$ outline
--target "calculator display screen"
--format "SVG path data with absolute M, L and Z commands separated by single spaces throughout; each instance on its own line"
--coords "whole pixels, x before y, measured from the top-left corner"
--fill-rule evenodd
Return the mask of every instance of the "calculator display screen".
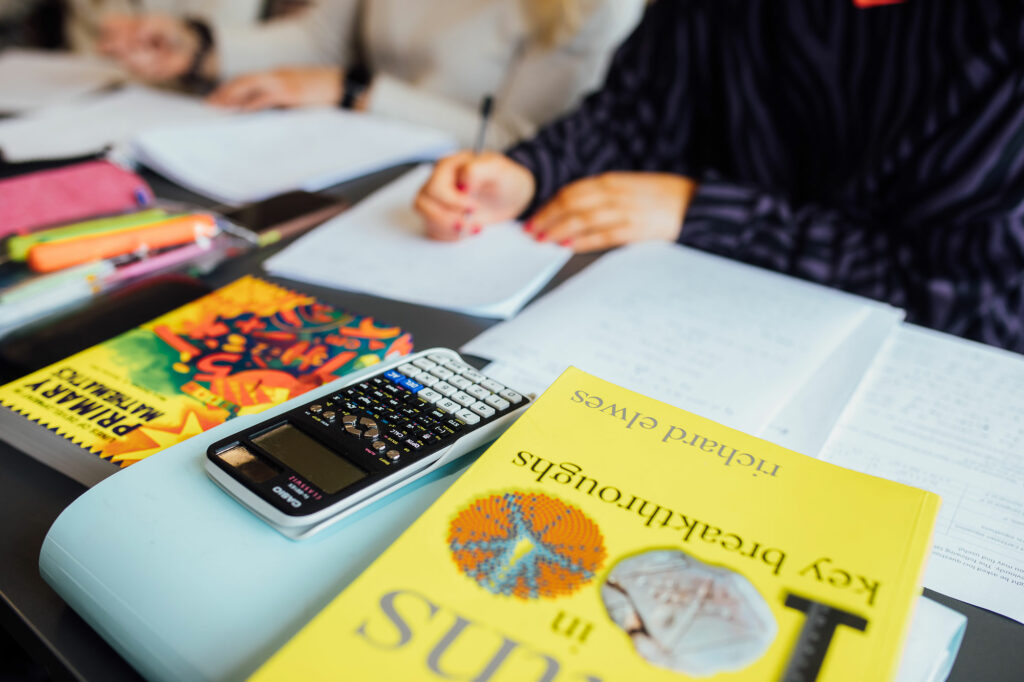
M 332 494 L 365 477 L 367 473 L 290 424 L 286 422 L 261 433 L 252 438 L 253 442 L 308 481 L 328 494 Z

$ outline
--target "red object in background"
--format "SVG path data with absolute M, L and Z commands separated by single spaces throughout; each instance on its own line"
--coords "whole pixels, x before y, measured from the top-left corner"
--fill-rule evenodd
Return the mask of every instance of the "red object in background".
M 0 180 L 0 237 L 16 234 L 24 234 L 45 226 L 68 223 L 95 216 L 124 212 L 152 202 L 153 193 L 145 181 L 136 174 L 107 161 L 89 161 L 83 163 L 35 172 Z
M 854 5 L 859 8 L 868 8 L 902 3 L 906 0 L 853 0 Z

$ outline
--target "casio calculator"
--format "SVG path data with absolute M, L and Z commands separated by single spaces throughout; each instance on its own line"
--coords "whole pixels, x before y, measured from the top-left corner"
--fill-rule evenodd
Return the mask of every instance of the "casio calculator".
M 288 538 L 303 539 L 497 437 L 530 402 L 528 397 L 476 371 L 453 350 L 436 348 L 386 362 L 358 374 L 340 388 L 210 445 L 205 462 L 207 475 L 238 501 Z

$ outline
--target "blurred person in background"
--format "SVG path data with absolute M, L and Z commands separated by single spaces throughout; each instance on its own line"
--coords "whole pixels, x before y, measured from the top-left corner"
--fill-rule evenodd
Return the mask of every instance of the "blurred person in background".
M 206 28 L 164 15 L 113 18 L 105 27 L 101 48 L 144 79 L 161 82 L 196 74 L 224 82 L 210 97 L 211 103 L 248 110 L 278 107 L 333 105 L 390 116 L 452 132 L 462 144 L 471 144 L 479 124 L 479 105 L 485 95 L 495 95 L 494 114 L 487 141 L 492 148 L 511 144 L 577 104 L 583 94 L 599 85 L 613 50 L 634 28 L 642 12 L 643 0 L 323 0 L 291 17 L 246 27 L 211 24 Z
M 106 28 L 108 22 L 133 22 L 137 16 L 154 13 L 180 20 L 191 18 L 228 27 L 243 27 L 255 23 L 263 14 L 264 0 L 65 0 L 65 34 L 68 47 L 74 51 L 91 53 L 98 51 L 100 42 L 105 32 L 114 35 L 124 35 L 127 31 L 120 31 L 116 27 Z
M 907 310 L 907 321 L 1024 353 L 1024 3 L 995 0 L 949 3 L 912 0 L 897 4 L 852 0 L 660 0 L 652 4 L 639 28 L 617 53 L 603 87 L 577 109 L 504 154 L 462 152 L 441 161 L 416 201 L 433 237 L 451 241 L 477 232 L 486 224 L 524 216 L 529 234 L 583 252 L 647 240 L 677 242 L 886 302 Z

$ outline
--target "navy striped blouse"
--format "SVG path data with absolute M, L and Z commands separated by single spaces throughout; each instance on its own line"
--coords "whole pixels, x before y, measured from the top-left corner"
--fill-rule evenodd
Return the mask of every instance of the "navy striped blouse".
M 535 208 L 572 180 L 610 170 L 648 170 L 683 174 L 699 179 L 701 188 L 685 216 L 680 242 L 904 307 L 910 321 L 1024 353 L 1024 5 L 1018 0 L 910 0 L 906 3 L 858 10 L 850 0 L 658 0 L 614 59 L 604 86 L 573 112 L 508 153 L 535 173 L 538 185 Z

